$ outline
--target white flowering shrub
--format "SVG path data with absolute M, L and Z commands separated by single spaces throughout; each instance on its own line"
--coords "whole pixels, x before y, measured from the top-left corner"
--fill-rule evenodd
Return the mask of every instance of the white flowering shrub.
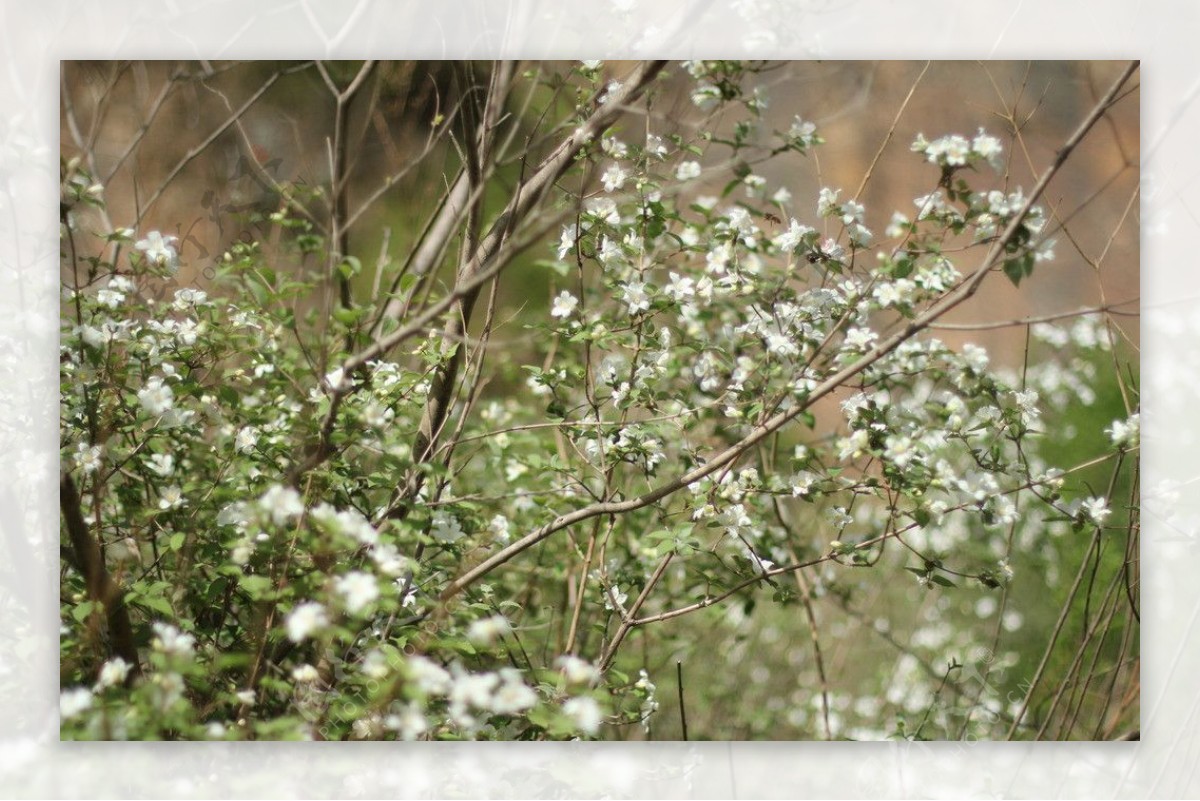
M 254 218 L 262 235 L 234 242 L 192 286 L 179 285 L 188 264 L 186 241 L 116 213 L 87 150 L 63 157 L 62 506 L 62 736 L 73 739 L 525 739 L 675 737 L 1021 738 L 1106 736 L 1115 721 L 1136 721 L 1136 563 L 1137 394 L 1127 348 L 1104 308 L 1011 322 L 1026 341 L 1023 365 L 1005 367 L 983 348 L 936 330 L 949 312 L 996 281 L 1022 285 L 1067 235 L 1041 194 L 1079 141 L 1118 98 L 1127 73 L 1085 118 L 1040 182 L 1022 189 L 1004 180 L 1011 130 L 916 138 L 908 155 L 922 176 L 907 208 L 869 210 L 847 186 L 800 198 L 768 177 L 772 164 L 807 165 L 825 139 L 803 114 L 779 131 L 765 124 L 767 65 L 727 62 L 647 63 L 618 71 L 591 61 L 558 70 L 498 64 L 434 120 L 433 139 L 458 153 L 463 166 L 427 184 L 446 195 L 425 214 L 408 252 L 371 268 L 349 252 L 362 213 L 346 203 L 345 127 L 334 129 L 327 187 L 271 179 L 274 206 Z M 345 76 L 314 64 L 341 109 L 384 67 L 369 63 Z M 1026 597 L 1052 620 L 1020 647 L 999 646 L 1001 633 L 1019 630 Z M 694 124 L 671 123 L 650 112 L 673 96 L 697 109 Z M 914 625 L 898 635 L 871 609 L 879 604 L 908 608 Z M 532 301 L 515 323 L 497 312 L 503 288 Z M 552 91 L 535 115 L 518 98 Z M 483 190 L 506 185 L 500 205 Z

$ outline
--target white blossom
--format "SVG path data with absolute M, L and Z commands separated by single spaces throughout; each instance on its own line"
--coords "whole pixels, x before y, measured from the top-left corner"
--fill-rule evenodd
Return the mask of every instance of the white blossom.
M 575 655 L 567 654 L 559 657 L 557 661 L 558 666 L 569 684 L 591 685 L 598 681 L 601 676 L 600 671 L 590 662 Z
M 294 668 L 291 672 L 291 679 L 298 684 L 307 684 L 316 683 L 320 678 L 319 673 L 315 667 L 308 663 L 304 663 Z
M 579 302 L 573 294 L 568 291 L 564 290 L 553 301 L 551 312 L 551 316 L 566 319 L 572 315 Z
M 304 511 L 304 504 L 299 494 L 294 488 L 280 485 L 273 485 L 265 491 L 258 501 L 259 508 L 269 516 L 276 525 L 283 525 L 289 520 L 300 516 Z
M 1099 497 L 1090 497 L 1082 501 L 1080 505 L 1080 511 L 1089 519 L 1094 523 L 1099 526 L 1104 524 L 1111 514 L 1111 510 L 1106 499 Z
M 152 472 L 161 477 L 167 477 L 173 474 L 174 468 L 174 459 L 172 454 L 165 453 L 163 454 L 153 454 L 148 457 L 147 466 Z
M 117 656 L 105 662 L 99 673 L 95 687 L 96 691 L 121 684 L 127 677 L 131 669 L 131 665 L 125 662 L 123 658 Z
M 364 609 L 376 600 L 379 596 L 379 589 L 375 577 L 369 573 L 361 571 L 353 571 L 337 578 L 335 582 L 335 587 L 338 593 L 343 597 L 347 611 L 352 614 L 356 614 Z
M 465 534 L 457 519 L 449 513 L 439 511 L 434 514 L 431 526 L 430 535 L 436 540 L 447 543 L 455 542 L 462 538 Z
M 701 166 L 698 161 L 690 160 L 679 164 L 676 170 L 675 176 L 678 181 L 686 181 L 698 178 L 701 174 Z
M 630 314 L 634 314 L 640 311 L 645 311 L 649 309 L 650 299 L 646 289 L 646 285 L 642 282 L 634 280 L 626 284 L 622 288 L 623 300 L 627 303 Z
M 146 237 L 135 244 L 135 248 L 143 253 L 146 259 L 153 263 L 169 268 L 177 267 L 178 256 L 173 244 L 178 238 L 174 236 L 164 236 L 158 231 L 150 231 Z
M 144 387 L 137 394 L 141 407 L 151 415 L 158 416 L 162 415 L 173 407 L 174 398 L 172 390 L 163 382 L 162 378 L 156 376 L 149 379 Z
M 329 624 L 329 619 L 325 607 L 320 603 L 313 601 L 305 601 L 295 606 L 286 619 L 287 637 L 294 642 L 301 642 Z
M 563 705 L 562 710 L 576 728 L 585 734 L 591 736 L 597 734 L 603 721 L 603 713 L 597 701 L 589 696 L 581 696 L 568 699 Z
M 193 655 L 195 643 L 195 639 L 191 634 L 183 633 L 173 625 L 160 622 L 154 622 L 151 627 L 155 635 L 152 644 L 154 649 L 169 655 L 183 657 L 189 657 Z
M 86 443 L 80 442 L 77 446 L 77 451 L 75 459 L 77 465 L 83 472 L 88 473 L 95 472 L 101 464 L 102 447 L 98 445 L 90 446 Z
M 467 638 L 472 642 L 478 645 L 489 645 L 494 643 L 502 636 L 511 632 L 512 626 L 504 615 L 493 615 L 488 617 L 475 620 L 468 626 Z
M 612 192 L 623 187 L 628 177 L 628 173 L 618 164 L 613 164 L 601 175 L 601 181 L 606 192 Z
M 66 720 L 77 716 L 91 707 L 93 702 L 93 694 L 87 687 L 78 687 L 62 691 L 60 695 L 59 711 L 61 720 Z
M 1139 445 L 1140 437 L 1140 413 L 1135 413 L 1126 420 L 1114 420 L 1110 427 L 1104 430 L 1109 436 L 1114 446 L 1124 448 L 1134 448 Z

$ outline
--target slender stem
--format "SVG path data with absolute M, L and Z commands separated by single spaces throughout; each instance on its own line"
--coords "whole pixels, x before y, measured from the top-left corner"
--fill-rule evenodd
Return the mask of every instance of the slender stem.
M 680 713 L 680 717 L 683 741 L 688 741 L 688 730 L 684 698 L 684 688 L 682 660 L 677 660 L 676 664 L 677 670 L 677 676 L 678 698 Z

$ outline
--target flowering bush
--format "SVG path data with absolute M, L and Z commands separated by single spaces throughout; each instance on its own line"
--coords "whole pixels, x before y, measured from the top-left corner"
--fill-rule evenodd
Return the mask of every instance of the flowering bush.
M 1111 594 L 1089 613 L 1112 620 L 1125 593 L 1136 611 L 1128 554 L 1137 554 L 1130 504 L 1115 494 L 1137 462 L 1137 395 L 1122 381 L 1127 412 L 1099 423 L 1103 446 L 1077 463 L 1061 463 L 1062 422 L 1096 401 L 1120 344 L 1103 308 L 1022 323 L 1031 333 L 1023 368 L 1004 368 L 976 344 L 951 345 L 932 328 L 988 281 L 1022 282 L 1054 254 L 1052 215 L 1039 201 L 1047 182 L 1118 94 L 1119 80 L 1033 189 L 1005 186 L 1003 138 L 985 131 L 914 141 L 927 172 L 911 206 L 879 217 L 843 186 L 800 199 L 765 176 L 770 162 L 805 159 L 824 142 L 818 127 L 800 116 L 782 131 L 764 126 L 763 65 L 726 62 L 646 63 L 619 77 L 590 61 L 557 75 L 523 75 L 498 64 L 486 80 L 486 100 L 435 122 L 435 134 L 458 143 L 464 164 L 402 270 L 381 261 L 374 276 L 346 247 L 350 222 L 335 141 L 331 187 L 311 194 L 278 184 L 278 206 L 261 217 L 264 234 L 224 251 L 203 288 L 178 286 L 188 262 L 178 236 L 101 224 L 109 210 L 86 158 L 63 161 L 62 493 L 64 542 L 61 716 L 63 737 L 137 739 L 533 739 L 688 735 L 687 718 L 724 737 L 719 710 L 739 689 L 702 670 L 707 646 L 746 651 L 753 637 L 801 643 L 780 653 L 805 676 L 788 705 L 757 708 L 747 731 L 818 737 L 1042 736 L 1047 716 L 1029 701 L 1058 700 L 1078 668 L 1021 663 L 1030 686 L 1015 695 L 997 678 L 1018 659 L 963 622 L 958 596 L 1015 630 L 1007 599 L 1051 580 L 1021 575 L 1018 564 L 1054 571 L 1122 554 Z M 872 588 L 892 603 L 921 591 L 922 623 L 897 654 L 865 650 L 877 668 L 855 670 L 857 690 L 833 689 L 827 665 L 841 622 L 863 614 L 859 599 Z M 529 144 L 503 209 L 486 204 L 484 191 L 515 158 L 506 99 L 522 79 L 572 98 L 547 143 Z M 540 248 L 541 312 L 521 317 L 533 341 L 526 352 L 497 343 L 497 289 L 527 247 Z M 673 131 L 628 115 L 679 88 L 704 115 L 693 130 Z M 320 65 L 341 108 L 375 67 L 369 63 L 343 87 Z M 665 721 L 656 684 L 679 685 L 674 717 Z M 1045 600 L 1075 616 L 1086 603 L 1073 591 Z M 1084 650 L 1099 621 L 1083 609 Z M 1108 488 L 1089 486 L 1098 465 L 1109 470 Z M 1088 659 L 1120 659 L 1097 645 Z

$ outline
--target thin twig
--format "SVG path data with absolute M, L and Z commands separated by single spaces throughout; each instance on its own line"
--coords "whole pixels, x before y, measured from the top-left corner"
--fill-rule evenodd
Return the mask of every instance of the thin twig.
M 688 730 L 684 698 L 684 689 L 682 660 L 677 660 L 676 664 L 677 668 L 677 676 L 678 698 L 680 713 L 680 717 L 683 741 L 688 741 Z

